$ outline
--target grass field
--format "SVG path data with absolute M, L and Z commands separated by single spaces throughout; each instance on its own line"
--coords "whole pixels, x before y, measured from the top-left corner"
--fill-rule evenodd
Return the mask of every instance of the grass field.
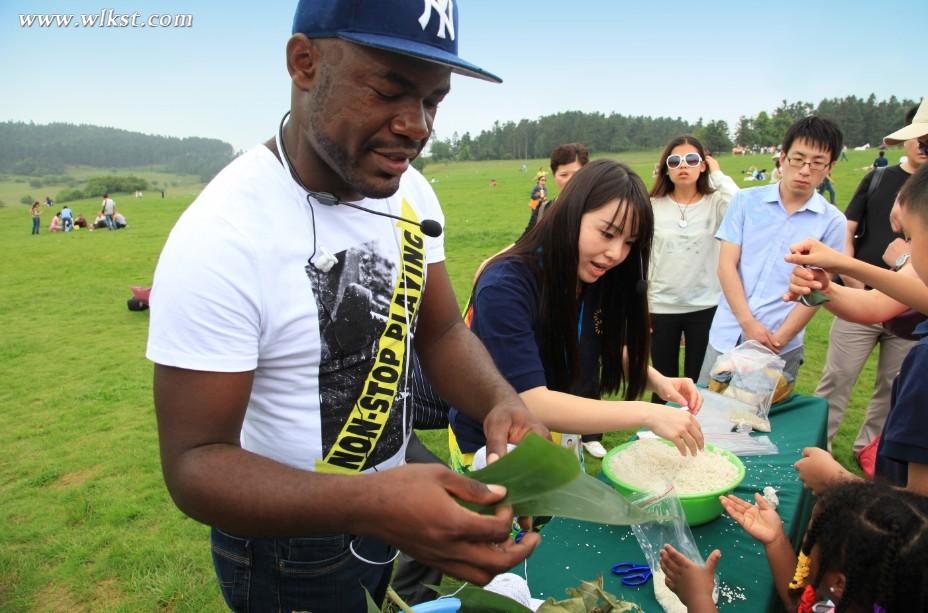
M 49 211 L 44 210 L 42 235 L 31 237 L 28 207 L 18 204 L 18 188 L 43 200 L 46 192 L 15 181 L 0 184 L 0 260 L 4 269 L 0 309 L 5 331 L 0 341 L 0 531 L 0 612 L 39 611 L 225 611 L 211 568 L 207 528 L 181 515 L 169 498 L 161 478 L 150 387 L 151 365 L 144 359 L 148 314 L 127 311 L 128 285 L 148 285 L 167 232 L 200 188 L 187 178 L 178 178 L 163 201 L 154 191 L 139 199 L 117 194 L 117 204 L 130 222 L 128 230 L 48 234 Z M 466 300 L 476 265 L 520 235 L 529 213 L 526 205 L 534 171 L 545 162 L 530 159 L 526 175 L 519 172 L 520 161 L 433 165 L 425 168 L 445 208 L 447 264 L 460 302 Z M 807 354 L 798 385 L 800 392 L 812 393 L 824 362 L 830 316 L 822 312 L 813 319 L 806 337 Z M 853 395 L 850 412 L 835 444 L 836 456 L 850 466 L 850 448 L 874 377 L 872 359 Z M 851 161 L 840 163 L 833 174 L 842 210 L 875 154 L 851 152 Z M 752 165 L 772 169 L 768 156 L 721 157 L 722 168 L 745 187 L 741 171 Z M 658 152 L 618 155 L 650 182 L 650 171 Z M 91 218 L 99 206 L 99 200 L 71 203 L 74 210 Z M 425 433 L 423 438 L 438 452 L 444 444 L 441 433 Z M 889 158 L 894 164 L 901 153 L 890 150 Z M 610 442 L 624 436 L 610 433 Z

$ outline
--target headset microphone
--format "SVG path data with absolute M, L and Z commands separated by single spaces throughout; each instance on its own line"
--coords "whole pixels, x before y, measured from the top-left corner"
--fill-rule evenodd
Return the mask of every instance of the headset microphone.
M 394 214 L 372 210 L 352 203 L 343 201 L 333 194 L 326 192 L 318 192 L 311 190 L 303 186 L 307 193 L 314 198 L 321 204 L 328 206 L 344 205 L 353 208 L 375 215 L 396 219 L 414 225 L 418 225 L 424 234 L 431 237 L 437 237 L 441 235 L 443 231 L 442 227 L 436 220 L 426 219 L 421 222 L 417 222 Z
M 426 219 L 421 222 L 417 222 L 392 214 L 373 210 L 351 203 L 340 200 L 336 195 L 326 192 L 317 192 L 309 189 L 302 181 L 293 167 L 285 147 L 283 135 L 283 128 L 290 113 L 288 110 L 281 119 L 278 135 L 280 153 L 292 177 L 306 192 L 321 204 L 327 206 L 345 205 L 371 214 L 395 219 L 418 226 L 425 235 L 435 238 L 439 237 L 443 231 L 441 224 L 434 220 Z

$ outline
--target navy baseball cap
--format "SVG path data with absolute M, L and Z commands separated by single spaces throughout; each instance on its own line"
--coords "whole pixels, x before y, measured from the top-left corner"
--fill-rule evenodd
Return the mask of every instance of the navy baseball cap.
M 448 66 L 456 73 L 498 83 L 503 82 L 500 78 L 458 57 L 458 12 L 455 0 L 300 0 L 294 17 L 293 34 L 302 33 L 311 38 L 336 38 Z

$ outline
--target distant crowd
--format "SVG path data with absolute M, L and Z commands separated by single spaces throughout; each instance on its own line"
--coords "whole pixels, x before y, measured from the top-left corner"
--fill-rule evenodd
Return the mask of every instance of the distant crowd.
M 48 226 L 48 232 L 69 232 L 82 229 L 92 231 L 96 229 L 120 230 L 128 227 L 126 217 L 117 210 L 116 203 L 108 194 L 104 194 L 100 210 L 90 224 L 82 213 L 75 214 L 70 206 L 66 204 L 54 214 Z M 31 207 L 32 229 L 32 235 L 38 235 L 40 231 L 43 206 L 41 202 L 35 201 Z M 46 197 L 44 208 L 50 208 L 54 207 L 54 202 L 50 197 Z

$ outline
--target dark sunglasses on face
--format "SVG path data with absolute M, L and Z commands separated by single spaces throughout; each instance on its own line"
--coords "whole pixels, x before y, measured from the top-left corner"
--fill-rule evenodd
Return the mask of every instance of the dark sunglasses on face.
M 666 162 L 667 167 L 674 170 L 682 165 L 689 167 L 697 167 L 702 161 L 702 157 L 697 153 L 688 153 L 682 156 L 677 154 L 671 155 L 667 157 Z
M 922 155 L 928 156 L 928 141 L 924 141 L 920 140 L 918 142 L 918 149 Z

